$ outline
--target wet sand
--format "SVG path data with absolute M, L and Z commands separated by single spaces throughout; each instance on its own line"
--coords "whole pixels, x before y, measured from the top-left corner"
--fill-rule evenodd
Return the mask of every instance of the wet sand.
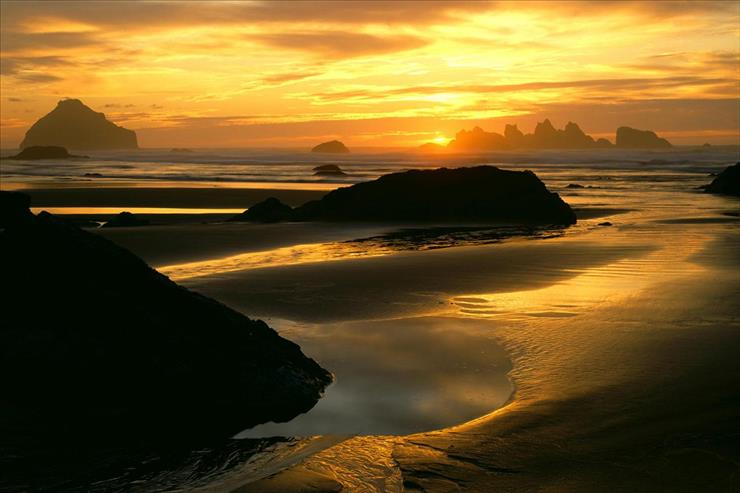
M 435 248 L 414 248 L 389 225 L 285 224 L 273 225 L 215 224 L 181 215 L 162 217 L 162 225 L 96 231 L 133 251 L 181 283 L 270 324 L 335 374 L 337 379 L 314 409 L 289 423 L 260 425 L 213 452 L 217 459 L 242 444 L 246 457 L 226 467 L 215 458 L 215 476 L 194 481 L 186 474 L 206 456 L 197 454 L 180 465 L 167 464 L 156 487 L 168 492 L 184 485 L 192 491 L 483 491 L 733 491 L 737 488 L 740 424 L 740 331 L 740 257 L 738 253 L 740 201 L 693 192 L 706 178 L 698 174 L 690 181 L 664 181 L 657 190 L 650 180 L 560 193 L 580 212 L 577 226 L 533 236 L 506 235 L 482 242 L 476 234 L 421 236 Z M 275 435 L 299 438 L 262 441 L 254 439 Z
M 314 237 L 292 225 L 274 225 L 273 236 L 257 241 L 270 227 L 241 225 L 210 244 L 232 244 L 207 251 L 195 244 L 171 251 L 164 247 L 167 228 L 120 231 L 112 236 L 166 271 L 184 261 L 215 261 L 228 250 L 257 253 L 244 269 L 180 277 L 179 282 L 271 324 L 336 374 L 338 382 L 312 411 L 285 425 L 268 424 L 244 432 L 244 436 L 340 434 L 340 438 L 262 475 L 257 464 L 228 491 L 329 491 L 343 486 L 350 491 L 490 491 L 731 491 L 737 486 L 740 401 L 740 365 L 736 357 L 740 348 L 740 263 L 738 222 L 726 214 L 740 208 L 734 199 L 685 195 L 676 200 L 676 210 L 616 208 L 620 214 L 595 214 L 561 236 L 542 240 L 512 239 L 496 245 L 461 246 L 427 251 L 386 251 L 349 258 L 316 258 L 286 266 L 267 253 L 288 246 L 333 244 L 317 224 Z M 214 225 L 189 225 L 179 234 L 196 236 Z M 615 227 L 596 227 L 605 216 Z M 224 491 L 216 483 L 201 491 Z M 429 377 L 423 386 L 415 375 Z

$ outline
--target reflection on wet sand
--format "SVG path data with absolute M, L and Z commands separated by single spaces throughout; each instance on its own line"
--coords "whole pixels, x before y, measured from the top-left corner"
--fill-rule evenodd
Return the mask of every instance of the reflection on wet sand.
M 300 344 L 302 348 L 336 374 L 336 380 L 312 411 L 287 423 L 262 425 L 241 433 L 239 437 L 310 436 L 321 434 L 406 434 L 445 427 L 474 418 L 500 406 L 509 398 L 511 387 L 507 376 L 510 366 L 507 354 L 493 340 L 491 322 L 431 317 L 414 318 L 368 322 L 351 322 L 317 326 L 271 321 L 283 334 Z

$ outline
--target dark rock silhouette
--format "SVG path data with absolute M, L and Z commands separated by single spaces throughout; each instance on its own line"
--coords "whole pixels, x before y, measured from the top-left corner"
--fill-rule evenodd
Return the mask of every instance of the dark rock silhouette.
M 654 148 L 669 148 L 673 146 L 665 139 L 658 137 L 654 132 L 647 130 L 640 130 L 628 127 L 618 127 L 616 134 L 616 147 L 623 148 L 633 148 L 637 149 Z
M 585 186 L 578 184 L 571 183 L 566 186 L 566 188 L 571 189 L 582 189 L 586 188 Z
M 476 126 L 472 131 L 463 130 L 457 133 L 455 139 L 448 144 L 449 149 L 459 151 L 485 151 L 515 149 L 573 149 L 610 147 L 611 143 L 605 139 L 594 140 L 591 136 L 585 134 L 578 125 L 572 122 L 568 122 L 564 129 L 560 130 L 555 128 L 547 118 L 542 122 L 538 123 L 533 134 L 523 134 L 516 125 L 506 125 L 504 135 L 493 132 L 487 132 Z
M 349 149 L 341 142 L 336 140 L 332 140 L 334 141 L 325 142 L 318 145 L 312 148 L 311 152 L 318 153 L 350 153 Z
M 149 220 L 144 219 L 140 218 L 133 214 L 127 211 L 123 211 L 109 220 L 103 224 L 102 228 L 125 227 L 130 227 L 145 226 L 150 224 Z
M 740 162 L 728 167 L 715 177 L 713 181 L 704 187 L 704 190 L 709 193 L 728 195 L 740 196 Z
M 429 142 L 422 145 L 418 147 L 418 150 L 425 153 L 432 153 L 443 152 L 446 148 L 439 144 Z
M 270 420 L 285 421 L 313 406 L 332 376 L 304 354 L 297 345 L 284 339 L 262 321 L 250 319 L 213 300 L 183 288 L 144 264 L 138 257 L 98 235 L 80 230 L 44 212 L 35 217 L 27 210 L 28 196 L 0 191 L 0 208 L 3 287 L 3 308 L 0 314 L 0 379 L 4 410 L 14 409 L 12 416 L 31 421 L 25 432 L 68 429 L 75 437 L 92 436 L 104 441 L 178 436 L 182 439 L 228 437 L 245 428 Z M 12 433 L 24 433 L 17 426 Z
M 319 166 L 313 168 L 314 174 L 320 176 L 324 175 L 329 176 L 346 176 L 346 174 L 339 166 L 332 164 L 323 165 Z
M 614 225 L 610 222 L 606 221 L 604 222 L 598 223 L 598 226 L 606 227 Z
M 27 160 L 58 159 L 87 158 L 89 156 L 81 156 L 69 154 L 66 148 L 58 146 L 33 146 L 22 149 L 18 154 L 9 157 L 6 159 Z
M 252 206 L 242 213 L 228 220 L 236 222 L 250 222 L 269 223 L 290 220 L 292 217 L 293 209 L 276 198 L 272 197 Z
M 577 221 L 574 212 L 556 193 L 550 192 L 532 171 L 514 171 L 502 170 L 492 166 L 479 166 L 470 168 L 415 170 L 385 175 L 376 180 L 334 190 L 319 200 L 309 202 L 291 211 L 287 219 L 298 221 L 459 221 L 474 222 L 487 221 L 535 224 L 573 224 Z M 270 209 L 279 209 L 281 213 L 288 213 L 288 207 L 278 201 L 270 202 Z M 255 206 L 236 218 L 246 216 Z
M 27 222 L 34 217 L 30 210 L 30 197 L 24 193 L 18 192 L 10 192 L 0 191 L 0 228 L 6 228 Z
M 702 146 L 703 148 L 707 148 L 711 147 L 711 144 L 707 142 L 705 142 Z
M 470 131 L 462 130 L 456 134 L 455 139 L 448 144 L 448 148 L 457 151 L 476 151 L 499 150 L 505 150 L 511 147 L 507 140 L 503 135 L 493 132 L 487 132 L 476 126 Z
M 83 174 L 84 177 L 98 178 L 103 177 L 103 175 L 99 173 L 92 172 L 88 172 Z
M 169 151 L 171 152 L 178 153 L 190 153 L 194 152 L 193 150 L 186 148 L 173 148 Z
M 138 148 L 136 135 L 134 131 L 123 128 L 107 120 L 104 114 L 96 112 L 85 105 L 78 99 L 66 99 L 58 102 L 56 108 L 33 124 L 20 145 L 22 149 L 33 146 L 62 146 L 68 149 L 91 150 L 116 149 L 131 149 Z

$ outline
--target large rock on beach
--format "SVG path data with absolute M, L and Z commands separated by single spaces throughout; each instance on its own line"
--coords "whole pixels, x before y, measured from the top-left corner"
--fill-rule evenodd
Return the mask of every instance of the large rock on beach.
M 299 346 L 283 338 L 262 321 L 252 320 L 216 301 L 179 286 L 124 249 L 98 235 L 83 231 L 45 212 L 35 216 L 28 211 L 29 198 L 20 193 L 0 192 L 0 246 L 2 250 L 3 308 L 0 314 L 0 378 L 2 389 L 0 424 L 4 434 L 21 432 L 19 426 L 1 426 L 11 415 L 32 421 L 31 430 L 73 429 L 76 436 L 97 436 L 106 440 L 169 435 L 190 439 L 198 436 L 226 438 L 245 428 L 268 421 L 286 421 L 311 408 L 333 377 L 300 350 Z
M 550 192 L 532 171 L 509 171 L 490 166 L 479 166 L 470 168 L 415 170 L 385 175 L 376 180 L 334 190 L 319 200 L 309 202 L 293 210 L 287 219 L 297 221 L 361 221 L 394 222 L 410 221 L 425 222 L 488 222 L 526 224 L 552 224 L 567 225 L 576 223 L 576 217 L 570 206 L 555 193 Z M 281 211 L 286 211 L 286 205 L 282 204 Z M 270 208 L 276 208 L 278 204 L 272 203 Z
M 714 179 L 710 184 L 705 186 L 704 190 L 709 193 L 727 195 L 740 196 L 740 162 L 728 167 L 717 176 Z

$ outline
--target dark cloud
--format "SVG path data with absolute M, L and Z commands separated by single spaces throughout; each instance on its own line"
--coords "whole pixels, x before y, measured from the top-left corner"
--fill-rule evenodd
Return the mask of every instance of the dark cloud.
M 14 75 L 15 78 L 26 82 L 39 83 L 46 83 L 55 82 L 63 80 L 64 78 L 49 74 L 28 72 L 24 72 L 22 73 L 18 73 Z

